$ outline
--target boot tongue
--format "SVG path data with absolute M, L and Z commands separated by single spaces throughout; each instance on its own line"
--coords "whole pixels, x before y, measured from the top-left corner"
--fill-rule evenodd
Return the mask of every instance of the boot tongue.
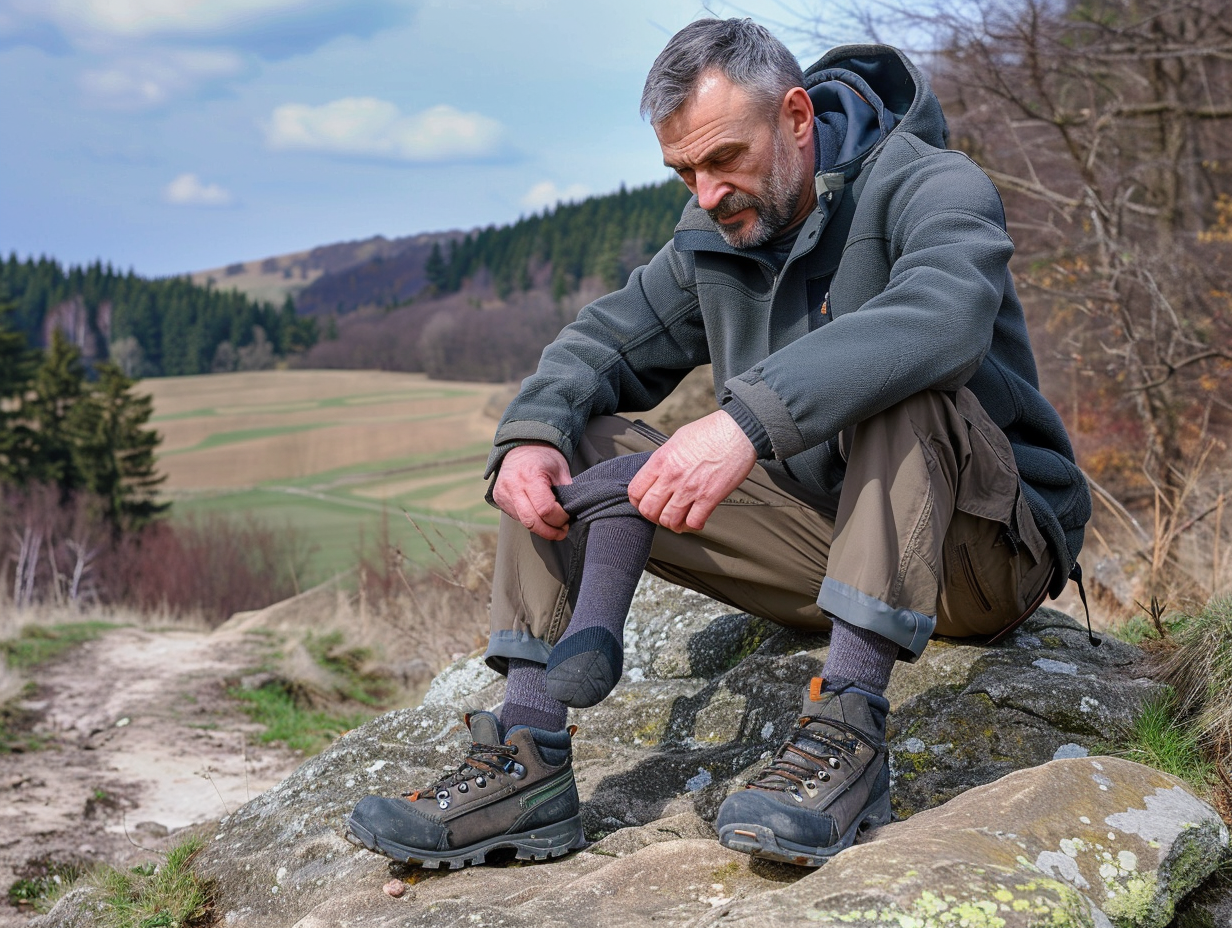
M 825 690 L 826 682 L 822 677 L 813 677 L 803 695 L 802 716 L 812 718 L 827 718 L 841 720 L 863 731 L 871 733 L 876 732 L 878 728 L 870 711 L 868 701 L 862 693 L 848 689 L 834 690 Z
M 476 712 L 469 716 L 468 722 L 472 741 L 480 744 L 497 745 L 501 744 L 503 740 L 498 719 L 492 712 Z

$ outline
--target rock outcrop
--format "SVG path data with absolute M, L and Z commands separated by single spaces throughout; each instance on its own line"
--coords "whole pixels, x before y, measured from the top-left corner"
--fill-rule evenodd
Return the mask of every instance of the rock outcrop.
M 626 630 L 626 678 L 603 704 L 576 714 L 575 758 L 590 848 L 553 864 L 492 866 L 450 873 L 393 867 L 410 888 L 397 900 L 380 891 L 390 877 L 389 863 L 342 840 L 344 815 L 361 796 L 423 787 L 459 762 L 466 748 L 462 712 L 497 706 L 504 682 L 474 657 L 456 663 L 434 681 L 421 707 L 389 713 L 344 736 L 278 786 L 221 821 L 200 861 L 200 871 L 216 880 L 223 924 L 245 928 L 315 928 L 328 925 L 771 925 L 808 919 L 827 924 L 1009 928 L 1038 924 L 1164 928 L 1178 900 L 1211 872 L 1227 844 L 1227 831 L 1217 815 L 1172 778 L 1121 759 L 1091 756 L 1128 726 L 1157 686 L 1144 676 L 1139 650 L 1107 637 L 1096 649 L 1072 618 L 1044 608 L 998 648 L 936 640 L 917 664 L 898 666 L 890 693 L 893 790 L 897 821 L 816 872 L 755 861 L 720 848 L 709 825 L 722 798 L 748 777 L 794 726 L 801 686 L 821 669 L 825 642 L 735 613 L 703 596 L 648 581 L 640 590 Z M 90 900 L 74 893 L 45 922 L 69 926 Z

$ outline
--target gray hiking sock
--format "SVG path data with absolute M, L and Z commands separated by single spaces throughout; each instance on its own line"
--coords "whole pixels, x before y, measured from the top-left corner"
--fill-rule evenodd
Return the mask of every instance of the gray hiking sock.
M 516 725 L 525 725 L 529 727 L 554 732 L 565 729 L 568 707 L 548 694 L 545 666 L 541 663 L 510 657 L 508 671 L 505 700 L 499 714 L 501 725 L 506 732 Z
M 578 476 L 571 485 L 556 488 L 558 498 L 577 523 L 591 521 L 579 593 L 570 624 L 553 649 L 547 667 L 548 693 L 570 706 L 581 708 L 593 706 L 613 690 L 623 670 L 623 629 L 630 603 L 649 556 L 655 525 L 640 516 L 627 498 L 627 485 L 649 456 L 650 452 L 605 461 Z
M 884 694 L 900 650 L 897 643 L 865 628 L 848 623 L 837 617 L 832 617 L 833 625 L 828 655 L 821 674 L 828 681 L 851 681 L 862 690 L 877 696 Z

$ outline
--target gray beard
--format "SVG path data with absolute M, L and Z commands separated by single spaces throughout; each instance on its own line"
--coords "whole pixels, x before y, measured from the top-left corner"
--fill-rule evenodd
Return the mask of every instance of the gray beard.
M 799 204 L 804 177 L 803 165 L 784 142 L 781 132 L 776 130 L 774 138 L 774 156 L 770 171 L 759 196 L 735 190 L 725 196 L 716 207 L 708 211 L 725 242 L 735 248 L 748 249 L 764 244 L 787 226 L 794 215 Z M 756 219 L 738 229 L 729 229 L 718 222 L 748 208 L 753 208 Z

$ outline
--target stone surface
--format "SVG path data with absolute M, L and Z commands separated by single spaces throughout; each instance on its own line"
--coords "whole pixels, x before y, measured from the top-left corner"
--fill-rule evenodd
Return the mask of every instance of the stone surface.
M 343 818 L 357 800 L 370 793 L 390 795 L 427 785 L 460 762 L 467 744 L 462 713 L 499 706 L 504 683 L 475 657 L 458 661 L 434 680 L 421 707 L 389 713 L 346 735 L 287 779 L 220 822 L 200 860 L 200 871 L 218 881 L 221 923 L 238 928 L 308 928 L 319 925 L 683 925 L 717 917 L 737 919 L 809 871 L 757 862 L 719 847 L 709 826 L 722 799 L 758 768 L 795 725 L 801 688 L 823 666 L 826 638 L 782 629 L 691 593 L 648 579 L 640 588 L 625 632 L 626 676 L 600 706 L 574 713 L 576 769 L 590 849 L 549 865 L 490 867 L 451 872 L 395 870 L 410 888 L 397 900 L 381 891 L 390 878 L 388 862 L 343 841 Z M 903 819 L 1015 771 L 1067 756 L 1066 764 L 1085 764 L 1156 688 L 1143 677 L 1138 650 L 1110 639 L 1094 649 L 1072 618 L 1045 608 L 997 649 L 938 639 L 918 663 L 898 665 L 891 690 L 890 734 L 896 811 Z M 1061 877 L 1027 871 L 1041 893 L 1062 906 L 1081 892 Z M 77 895 L 43 922 L 47 926 L 69 925 L 86 900 Z M 842 856 L 822 870 L 841 874 Z M 884 855 L 898 845 L 881 841 Z M 816 885 L 817 873 L 800 884 Z
M 1164 928 L 1172 921 L 1177 901 L 1208 877 L 1227 848 L 1229 831 L 1214 810 L 1191 795 L 1177 779 L 1122 759 L 1101 757 L 1060 760 L 1011 774 L 992 784 L 973 789 L 944 805 L 876 831 L 868 842 L 838 855 L 830 864 L 785 889 L 726 906 L 704 924 L 774 928 L 806 920 L 855 928 L 965 925 L 971 928 L 1026 928 L 1031 925 Z

